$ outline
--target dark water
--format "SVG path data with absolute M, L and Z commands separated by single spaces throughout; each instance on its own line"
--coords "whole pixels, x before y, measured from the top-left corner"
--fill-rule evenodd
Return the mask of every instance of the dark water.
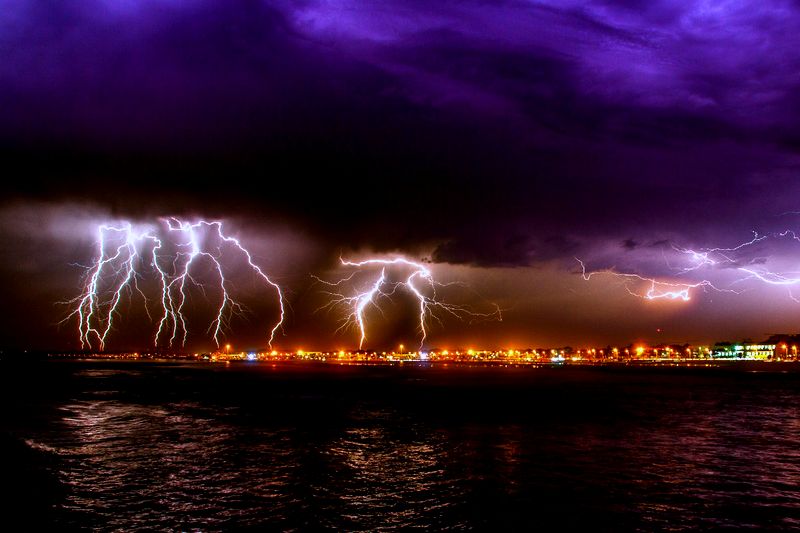
M 56 529 L 147 530 L 294 529 L 373 530 L 399 528 L 651 531 L 714 530 L 753 528 L 780 530 L 800 529 L 800 374 L 702 369 L 588 369 L 369 367 L 47 362 L 38 365 L 2 365 L 3 521 L 22 520 L 32 527 L 55 525 Z

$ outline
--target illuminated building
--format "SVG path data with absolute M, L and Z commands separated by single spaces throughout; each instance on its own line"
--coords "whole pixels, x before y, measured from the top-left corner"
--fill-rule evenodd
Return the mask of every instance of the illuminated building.
M 712 350 L 711 354 L 713 358 L 720 359 L 736 359 L 759 360 L 766 360 L 772 358 L 776 353 L 776 344 L 735 344 L 717 343 Z

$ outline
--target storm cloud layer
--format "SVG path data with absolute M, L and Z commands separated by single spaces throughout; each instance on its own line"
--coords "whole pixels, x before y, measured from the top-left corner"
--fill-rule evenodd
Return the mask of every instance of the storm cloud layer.
M 303 272 L 294 294 L 305 294 L 305 273 L 330 269 L 341 251 L 405 252 L 481 281 L 480 293 L 512 307 L 509 336 L 520 341 L 618 338 L 654 329 L 661 318 L 621 327 L 543 312 L 545 306 L 597 307 L 603 299 L 590 293 L 574 302 L 575 257 L 584 258 L 592 269 L 611 268 L 657 276 L 673 274 L 672 243 L 687 247 L 733 246 L 750 238 L 753 230 L 766 234 L 792 227 L 797 209 L 800 130 L 800 3 L 787 1 L 665 2 L 453 2 L 389 1 L 374 5 L 345 1 L 304 2 L 131 0 L 127 1 L 39 2 L 15 0 L 0 15 L 0 102 L 0 148 L 11 179 L 4 201 L 4 257 L 34 231 L 10 215 L 34 206 L 49 210 L 76 205 L 114 217 L 140 219 L 167 214 L 234 218 L 245 235 L 296 235 L 286 254 L 265 254 L 278 270 Z M 786 272 L 799 250 L 784 242 L 740 260 L 744 263 L 778 262 Z M 676 335 L 701 336 L 701 327 L 726 333 L 748 325 L 747 316 L 731 323 L 719 313 L 692 330 L 676 326 Z M 571 280 L 536 305 L 537 289 L 552 274 Z M 25 271 L 8 264 L 4 269 L 6 279 L 29 279 Z M 51 316 L 41 298 L 30 303 L 32 314 Z M 772 327 L 762 314 L 746 335 Z M 502 287 L 497 287 L 497 273 L 514 270 Z M 670 320 L 696 322 L 699 310 Z M 745 311 L 756 296 L 735 299 Z M 46 272 L 40 276 L 74 276 L 74 272 Z M 525 302 L 510 301 L 513 293 L 525 294 Z M 788 317 L 774 326 L 789 327 Z M 12 290 L 16 303 L 26 299 Z

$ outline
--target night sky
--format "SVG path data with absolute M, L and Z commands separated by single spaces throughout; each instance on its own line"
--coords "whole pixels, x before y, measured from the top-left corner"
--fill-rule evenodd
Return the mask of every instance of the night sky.
M 503 308 L 503 322 L 432 324 L 426 347 L 510 347 L 761 339 L 774 332 L 797 332 L 800 306 L 792 296 L 792 276 L 800 276 L 800 243 L 782 231 L 800 229 L 800 3 L 793 1 L 642 1 L 476 2 L 387 0 L 376 5 L 345 1 L 294 2 L 141 0 L 8 1 L 0 14 L 0 148 L 5 168 L 0 220 L 4 306 L 0 343 L 4 348 L 79 349 L 75 322 L 56 326 L 71 310 L 57 303 L 79 295 L 84 266 L 92 262 L 97 223 L 124 220 L 148 224 L 170 214 L 189 220 L 220 218 L 286 292 L 290 310 L 278 348 L 354 348 L 358 343 L 356 331 L 336 332 L 341 314 L 316 311 L 327 299 L 312 274 L 329 281 L 349 273 L 337 267 L 339 257 L 399 256 L 427 261 L 437 280 L 465 283 L 444 288 L 441 297 L 482 312 Z M 255 289 L 246 296 L 251 314 L 233 321 L 227 339 L 240 348 L 261 347 L 276 310 L 269 294 Z M 681 283 L 709 281 L 722 290 L 692 288 L 690 302 L 637 299 L 648 287 L 605 273 L 584 281 L 576 256 L 592 271 L 607 269 Z M 372 347 L 416 344 L 413 303 L 401 294 L 384 317 L 374 313 Z M 152 344 L 152 326 L 135 297 L 109 337 L 108 349 L 143 349 Z M 693 257 L 676 249 L 732 248 L 754 238 L 753 231 L 768 238 L 689 272 Z M 195 295 L 190 306 L 198 322 L 186 348 L 211 349 L 203 320 L 216 295 Z M 788 283 L 771 286 L 742 268 Z

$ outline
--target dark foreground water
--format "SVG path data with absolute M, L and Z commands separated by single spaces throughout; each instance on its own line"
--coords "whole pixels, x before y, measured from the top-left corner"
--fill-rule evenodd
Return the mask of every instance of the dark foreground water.
M 53 529 L 150 530 L 287 529 L 376 530 L 393 528 L 660 531 L 756 528 L 778 530 L 800 529 L 800 374 L 703 369 L 649 369 L 356 367 L 249 364 L 215 365 L 192 364 L 47 362 L 35 365 L 1 365 L 3 524 L 19 523 L 34 527 L 54 525 Z

